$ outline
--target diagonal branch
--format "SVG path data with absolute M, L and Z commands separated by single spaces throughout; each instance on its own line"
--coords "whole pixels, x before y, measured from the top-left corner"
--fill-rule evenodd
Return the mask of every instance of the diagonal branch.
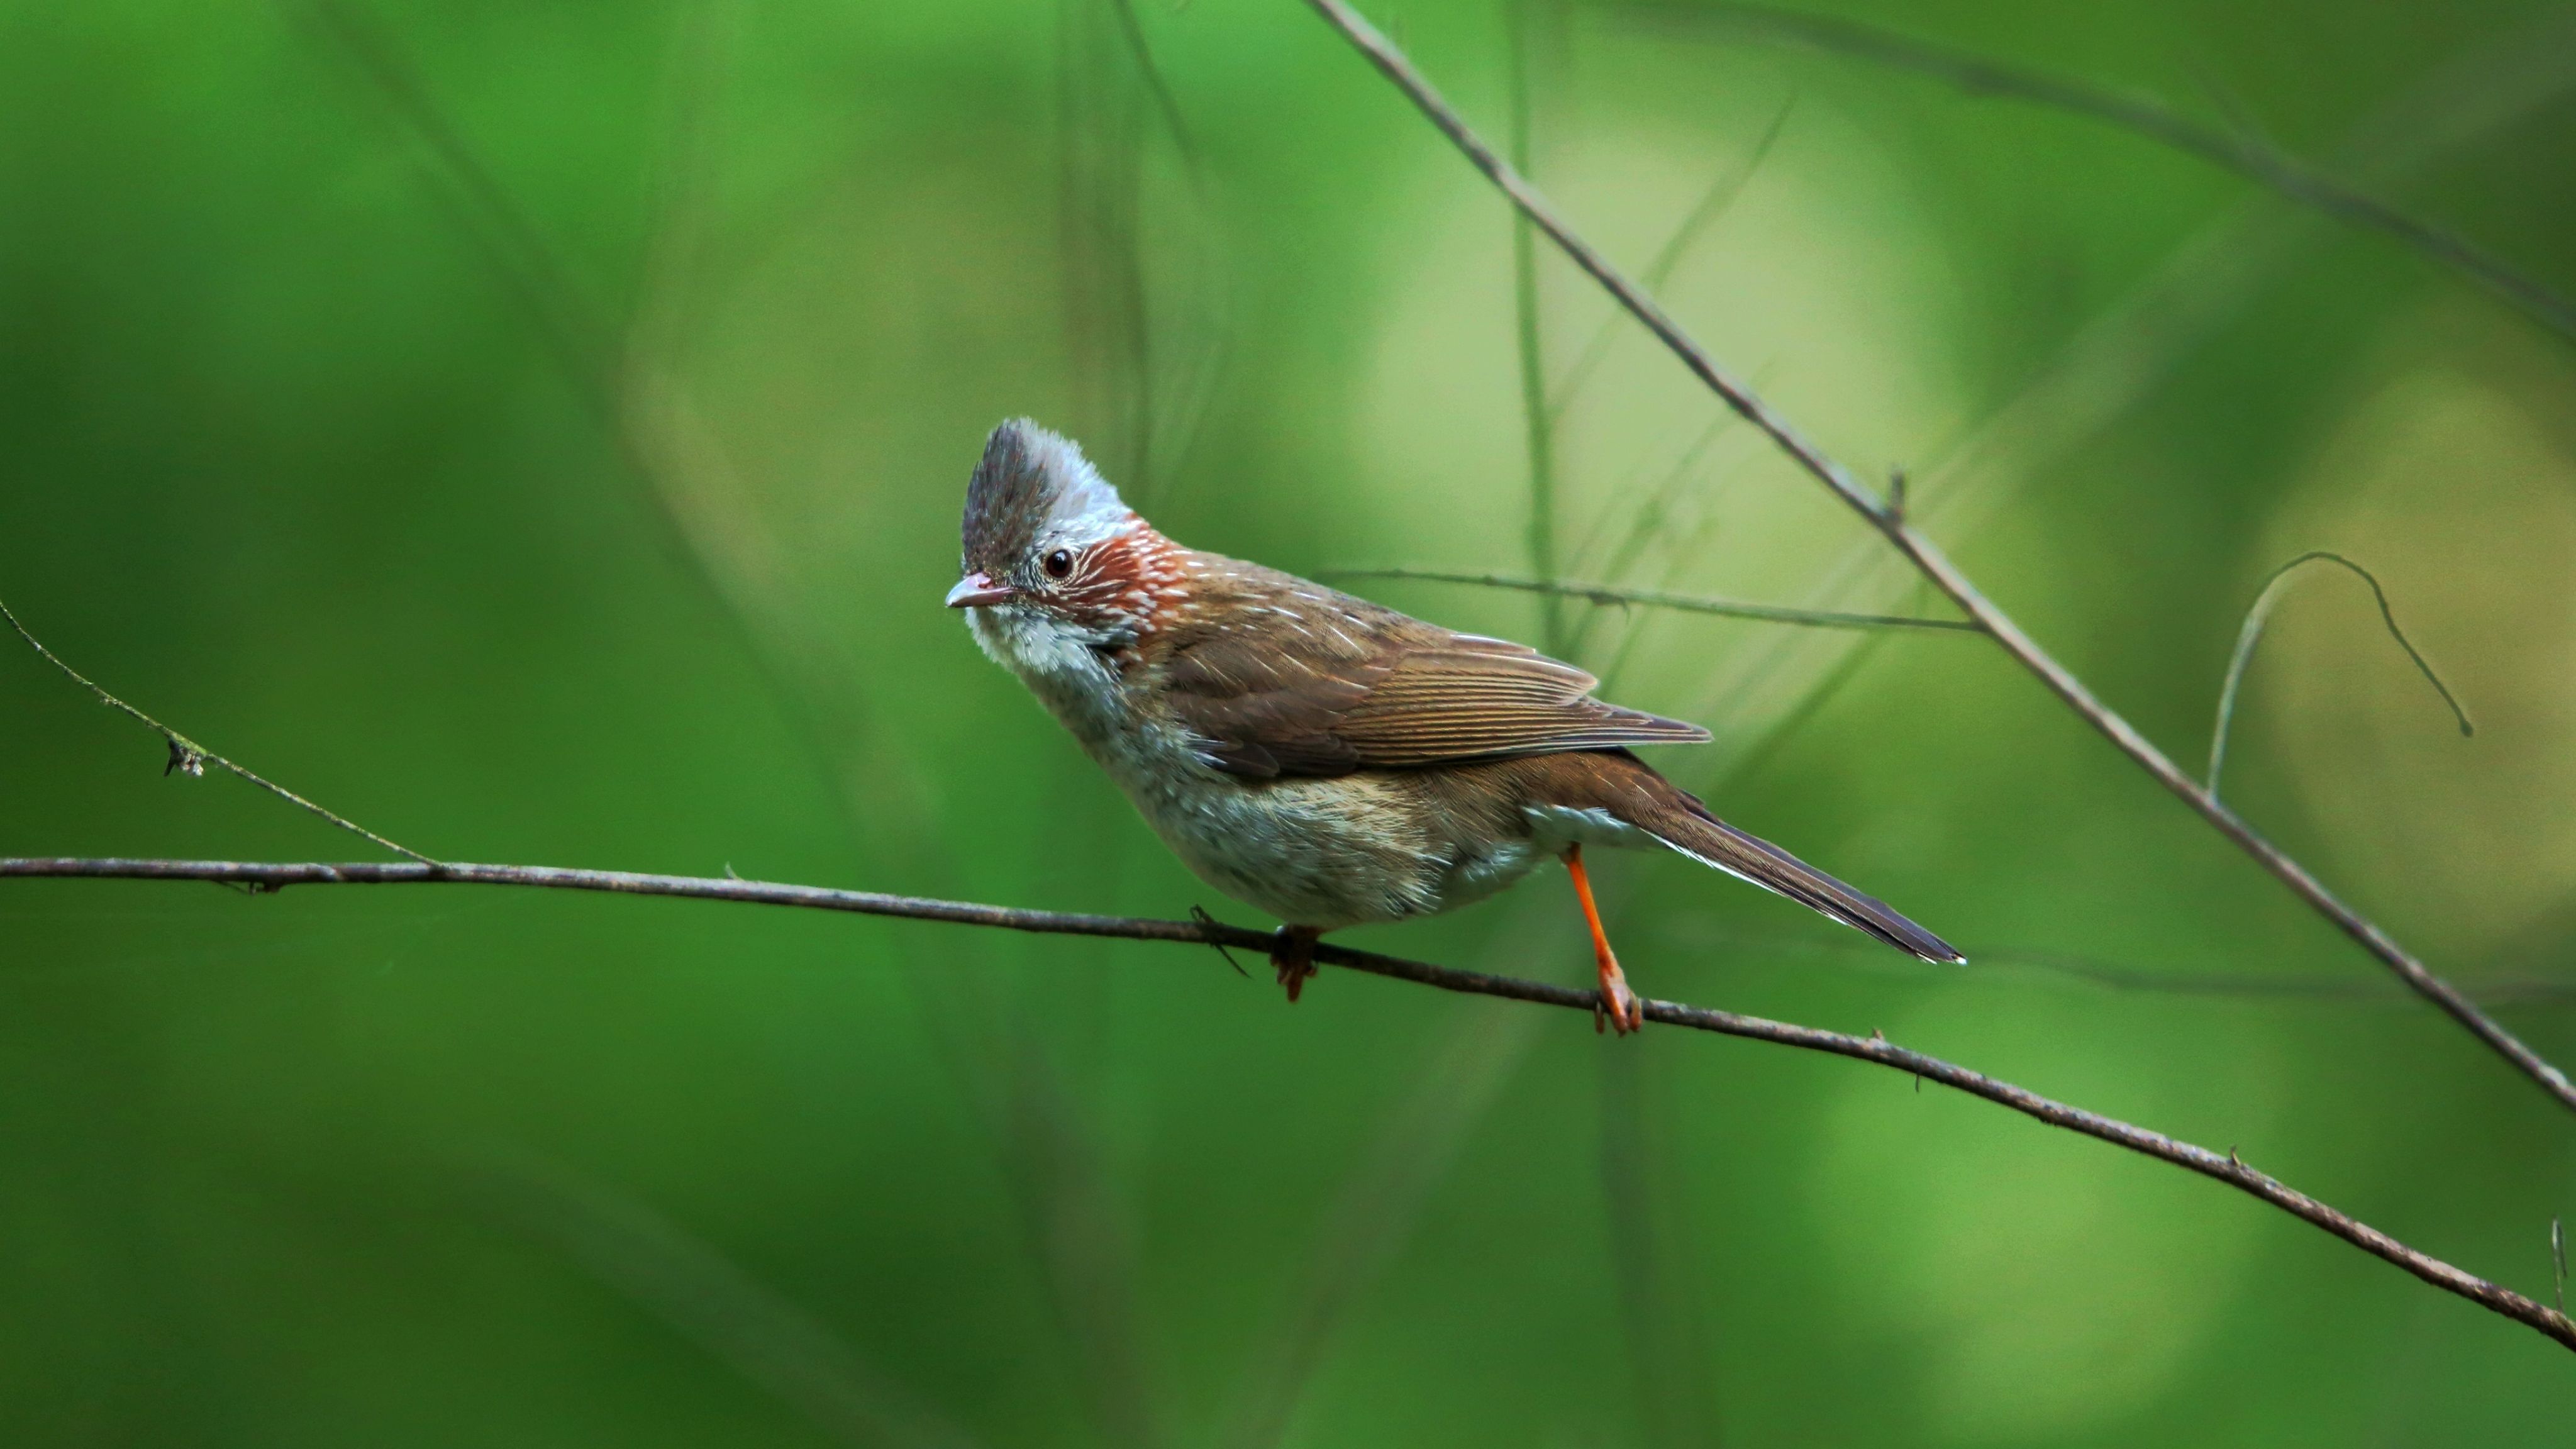
M 2432 972 L 2381 928 L 2337 897 L 2316 876 L 2226 807 L 2028 635 L 1931 541 L 1854 474 L 1800 434 L 1782 415 L 1725 370 L 1656 302 L 1564 222 L 1543 195 L 1503 161 L 1395 46 L 1341 0 L 1306 1 L 1408 97 L 1460 151 L 1578 266 L 1655 335 L 1694 376 L 1879 533 L 2066 705 L 2289 888 L 2294 894 L 2571 1110 L 2576 1110 L 2576 1083 L 2481 1011 L 2464 993 Z
M 1267 951 L 1275 947 L 1276 934 L 1212 921 L 1176 921 L 1061 912 L 792 884 L 543 866 L 461 863 L 293 863 L 101 858 L 0 858 L 0 877 L 210 881 L 272 894 L 292 885 L 431 884 L 514 886 L 788 906 L 1013 930 Z M 1876 1033 L 1867 1038 L 1684 1003 L 1648 1000 L 1643 1011 L 1649 1021 L 1836 1055 L 1891 1068 L 2214 1179 L 2291 1214 L 2434 1285 L 2527 1326 L 2576 1351 L 2576 1319 L 2419 1251 L 2225 1154 L 2052 1099 L 1939 1058 L 1895 1045 Z M 1591 1014 L 1600 1002 L 1596 991 L 1421 962 L 1319 943 L 1316 961 L 1449 991 L 1537 1003 Z
M 200 777 L 209 764 L 222 769 L 340 828 L 394 853 L 426 866 L 436 866 L 431 858 L 380 835 L 294 791 L 276 783 L 199 744 L 102 687 L 73 668 L 31 633 L 4 604 L 0 604 L 0 619 L 50 665 L 96 697 L 103 704 L 121 712 L 163 736 L 169 747 L 169 761 L 164 770 L 165 776 L 173 771 Z

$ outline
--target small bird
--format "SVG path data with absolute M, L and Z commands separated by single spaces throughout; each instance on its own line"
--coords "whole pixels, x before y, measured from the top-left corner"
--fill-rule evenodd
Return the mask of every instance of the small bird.
M 1595 677 L 1516 643 L 1453 631 L 1273 569 L 1184 547 L 1146 524 L 1072 442 L 1022 418 L 996 427 L 970 480 L 963 520 L 962 578 L 947 595 L 986 654 L 1019 677 L 1122 789 L 1160 838 L 1206 883 L 1283 921 L 1272 961 L 1292 1003 L 1312 971 L 1314 943 L 1326 930 L 1441 913 L 1492 896 L 1551 859 L 1565 862 L 1590 930 L 1601 990 L 1595 1021 L 1632 1032 L 1644 1019 L 1602 927 L 1582 857 L 1584 846 L 1668 849 L 1773 891 L 1929 962 L 1963 962 L 1956 949 L 1881 903 L 1721 820 L 1630 752 L 1632 746 L 1707 742 L 1705 729 L 1595 700 Z

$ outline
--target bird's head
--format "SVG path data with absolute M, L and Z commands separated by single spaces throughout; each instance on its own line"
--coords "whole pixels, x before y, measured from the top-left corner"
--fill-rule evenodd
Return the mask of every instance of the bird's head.
M 994 428 L 969 484 L 962 529 L 961 578 L 946 597 L 950 607 L 969 609 L 979 638 L 996 651 L 1004 634 L 1019 642 L 1012 654 L 1049 642 L 1097 652 L 1121 649 L 1153 630 L 1182 597 L 1183 551 L 1145 524 L 1073 442 L 1023 418 Z

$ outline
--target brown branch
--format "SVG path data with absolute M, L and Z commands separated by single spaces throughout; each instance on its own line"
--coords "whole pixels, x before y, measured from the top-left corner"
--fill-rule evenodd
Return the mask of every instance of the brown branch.
M 1878 532 L 2065 704 L 2340 930 L 2570 1109 L 2576 1111 L 2576 1083 L 2479 1010 L 2467 996 L 2423 965 L 2382 929 L 2334 895 L 2317 877 L 2224 806 L 2027 634 L 1931 542 L 1853 473 L 1805 438 L 1751 389 L 1724 370 L 1664 309 L 1564 222 L 1550 203 L 1483 140 L 1395 46 L 1341 0 L 1306 1 L 1408 97 L 1520 211 L 1673 353 L 1693 375 Z
M 1014 930 L 1268 951 L 1275 933 L 1224 924 L 1060 912 L 792 884 L 557 867 L 445 862 L 433 866 L 407 862 L 293 863 L 104 858 L 0 858 L 0 877 L 209 881 L 273 893 L 289 886 L 422 883 L 517 886 L 787 906 Z M 1648 1000 L 1643 1007 L 1649 1021 L 1848 1057 L 1901 1071 L 2217 1180 L 2283 1210 L 2434 1285 L 2528 1326 L 2576 1351 L 2576 1319 L 2425 1254 L 2243 1163 L 2234 1152 L 2223 1154 L 2059 1101 L 1891 1042 L 1676 1002 Z M 1600 1001 L 1594 990 L 1477 972 L 1320 943 L 1316 961 L 1448 991 L 1517 1000 L 1592 1013 Z

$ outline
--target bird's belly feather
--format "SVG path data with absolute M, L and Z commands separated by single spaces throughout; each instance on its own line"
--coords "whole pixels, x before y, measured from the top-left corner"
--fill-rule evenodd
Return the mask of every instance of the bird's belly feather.
M 1149 724 L 1085 744 L 1171 850 L 1208 884 L 1293 924 L 1330 928 L 1435 913 L 1461 902 L 1450 898 L 1448 853 L 1414 789 L 1376 772 L 1327 779 L 1242 780 L 1207 766 L 1177 729 Z

